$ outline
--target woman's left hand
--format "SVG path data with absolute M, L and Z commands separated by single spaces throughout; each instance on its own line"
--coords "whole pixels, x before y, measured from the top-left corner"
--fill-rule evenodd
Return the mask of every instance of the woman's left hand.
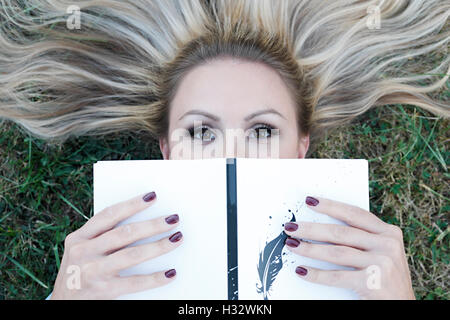
M 404 249 L 402 232 L 399 227 L 384 222 L 370 212 L 357 207 L 339 202 L 317 197 L 307 197 L 306 202 L 309 208 L 315 211 L 345 222 L 348 226 L 342 225 L 305 222 L 285 224 L 285 232 L 289 236 L 285 245 L 293 252 L 302 256 L 330 262 L 334 264 L 356 268 L 353 270 L 322 270 L 304 266 L 298 266 L 295 271 L 303 279 L 316 283 L 332 286 L 351 289 L 357 293 L 362 299 L 415 299 L 408 266 Z M 301 239 L 313 240 L 335 244 L 315 244 L 303 241 Z

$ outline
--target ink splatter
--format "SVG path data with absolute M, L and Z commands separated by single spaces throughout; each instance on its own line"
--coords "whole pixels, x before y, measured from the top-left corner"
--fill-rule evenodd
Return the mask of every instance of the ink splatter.
M 263 295 L 264 300 L 268 300 L 268 295 L 271 287 L 276 277 L 282 268 L 283 264 L 282 257 L 282 252 L 287 236 L 283 230 L 276 238 L 267 243 L 264 248 L 259 255 L 259 261 L 257 267 L 260 283 L 256 285 L 257 289 L 257 292 Z M 295 217 L 292 212 L 292 217 L 291 222 L 295 222 Z

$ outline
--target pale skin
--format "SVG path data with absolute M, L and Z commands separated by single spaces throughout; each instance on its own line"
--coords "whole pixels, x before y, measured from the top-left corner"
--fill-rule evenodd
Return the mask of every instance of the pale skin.
M 309 146 L 309 136 L 300 135 L 297 125 L 295 108 L 287 87 L 277 72 L 265 65 L 229 58 L 212 61 L 189 71 L 182 80 L 171 104 L 168 137 L 177 129 L 189 130 L 195 122 L 201 121 L 203 127 L 199 136 L 188 137 L 201 142 L 204 151 L 219 143 L 226 145 L 224 132 L 228 129 L 240 129 L 247 145 L 259 142 L 258 136 L 253 136 L 254 130 L 265 128 L 267 133 L 279 130 L 279 158 L 304 158 Z M 414 295 L 400 228 L 386 223 L 370 212 L 353 206 L 312 195 L 317 201 L 316 206 L 308 205 L 311 209 L 344 222 L 347 225 L 334 225 L 306 222 L 299 223 L 295 231 L 284 230 L 292 240 L 286 247 L 296 254 L 354 268 L 354 270 L 320 270 L 307 266 L 299 266 L 302 272 L 291 274 L 307 281 L 354 290 L 363 299 L 414 299 Z M 127 277 L 119 277 L 119 271 L 174 250 L 182 244 L 184 236 L 177 242 L 168 241 L 168 237 L 153 243 L 131 247 L 126 246 L 139 240 L 175 229 L 180 222 L 169 224 L 161 217 L 131 225 L 131 229 L 118 223 L 150 206 L 158 197 L 148 202 L 143 200 L 144 194 L 107 208 L 92 217 L 84 226 L 67 237 L 63 259 L 51 299 L 113 299 L 121 295 L 164 286 L 182 275 L 167 277 L 164 270 L 153 274 Z M 79 289 L 68 289 L 67 284 L 68 279 L 67 268 L 72 265 L 81 266 L 81 285 Z M 160 141 L 160 148 L 165 160 L 180 158 L 172 153 L 175 143 L 162 137 Z M 367 285 L 368 271 L 377 266 L 381 276 L 379 289 L 369 289 Z M 223 157 L 247 156 L 232 142 L 226 149 Z M 308 240 L 325 242 L 331 244 L 311 244 Z M 268 142 L 274 135 L 266 136 Z
M 119 277 L 119 271 L 169 252 L 183 243 L 183 237 L 176 242 L 169 241 L 169 236 L 156 242 L 132 247 L 125 247 L 137 241 L 169 231 L 177 227 L 179 222 L 170 224 L 166 222 L 165 217 L 158 217 L 147 221 L 118 226 L 118 223 L 139 212 L 148 208 L 156 201 L 157 197 L 149 202 L 143 200 L 144 194 L 106 208 L 90 219 L 84 226 L 67 236 L 65 240 L 65 249 L 60 269 L 55 284 L 51 299 L 112 299 L 122 295 L 162 286 L 174 280 L 177 274 L 170 278 L 165 276 L 166 270 L 148 275 L 140 275 L 128 277 Z M 70 280 L 74 275 L 73 271 L 68 272 L 70 266 L 76 266 L 81 276 L 81 280 L 78 287 Z

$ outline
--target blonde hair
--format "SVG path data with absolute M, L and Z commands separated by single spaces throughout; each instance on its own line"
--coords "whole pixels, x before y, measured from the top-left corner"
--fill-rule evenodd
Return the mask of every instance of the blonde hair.
M 63 141 L 72 136 L 103 134 L 125 130 L 146 130 L 158 138 L 166 133 L 170 101 L 182 76 L 191 68 L 210 59 L 229 56 L 265 63 L 277 70 L 290 88 L 297 103 L 300 134 L 310 134 L 313 143 L 329 130 L 341 126 L 375 106 L 398 103 L 415 105 L 440 116 L 449 117 L 449 105 L 431 98 L 428 94 L 445 86 L 450 74 L 448 48 L 450 37 L 447 21 L 450 11 L 450 2 L 439 0 L 388 0 L 382 1 L 337 0 L 325 1 L 291 0 L 276 1 L 268 0 L 212 0 L 208 1 L 192 0 L 155 1 L 143 0 L 96 0 L 76 2 L 81 11 L 81 29 L 70 30 L 67 26 L 67 8 L 74 2 L 61 0 L 0 0 L 0 117 L 17 123 L 33 134 L 43 139 Z M 420 59 L 426 55 L 434 55 L 442 61 L 435 69 L 424 72 Z M 372 29 L 368 23 L 371 9 L 379 10 L 381 26 Z

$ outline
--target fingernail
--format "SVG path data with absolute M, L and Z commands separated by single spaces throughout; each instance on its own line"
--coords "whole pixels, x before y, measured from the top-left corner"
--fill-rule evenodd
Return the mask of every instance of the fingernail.
M 175 214 L 171 215 L 165 218 L 165 221 L 169 224 L 174 224 L 178 222 L 179 221 L 179 217 L 178 214 Z
M 151 192 L 147 194 L 143 197 L 143 199 L 145 202 L 149 202 L 155 199 L 156 198 L 156 194 L 155 192 Z
M 174 233 L 169 239 L 171 242 L 175 242 L 179 241 L 182 237 L 182 233 L 178 231 L 179 232 Z
M 307 269 L 306 269 L 302 267 L 298 266 L 298 268 L 297 266 L 295 272 L 301 276 L 303 276 L 307 275 Z
M 284 227 L 286 231 L 288 231 L 292 232 L 297 230 L 298 229 L 298 225 L 296 223 L 288 222 L 289 223 L 285 223 L 285 227 Z
M 176 275 L 176 271 L 175 269 L 171 269 L 167 271 L 166 270 L 165 275 L 167 278 L 171 278 L 175 276 Z
M 308 196 L 307 196 L 305 201 L 307 205 L 312 206 L 317 206 L 319 204 L 319 200 L 318 200 L 315 198 Z
M 300 243 L 301 242 L 296 239 L 288 237 L 285 242 L 285 244 L 289 246 L 290 247 L 298 247 L 298 246 Z

